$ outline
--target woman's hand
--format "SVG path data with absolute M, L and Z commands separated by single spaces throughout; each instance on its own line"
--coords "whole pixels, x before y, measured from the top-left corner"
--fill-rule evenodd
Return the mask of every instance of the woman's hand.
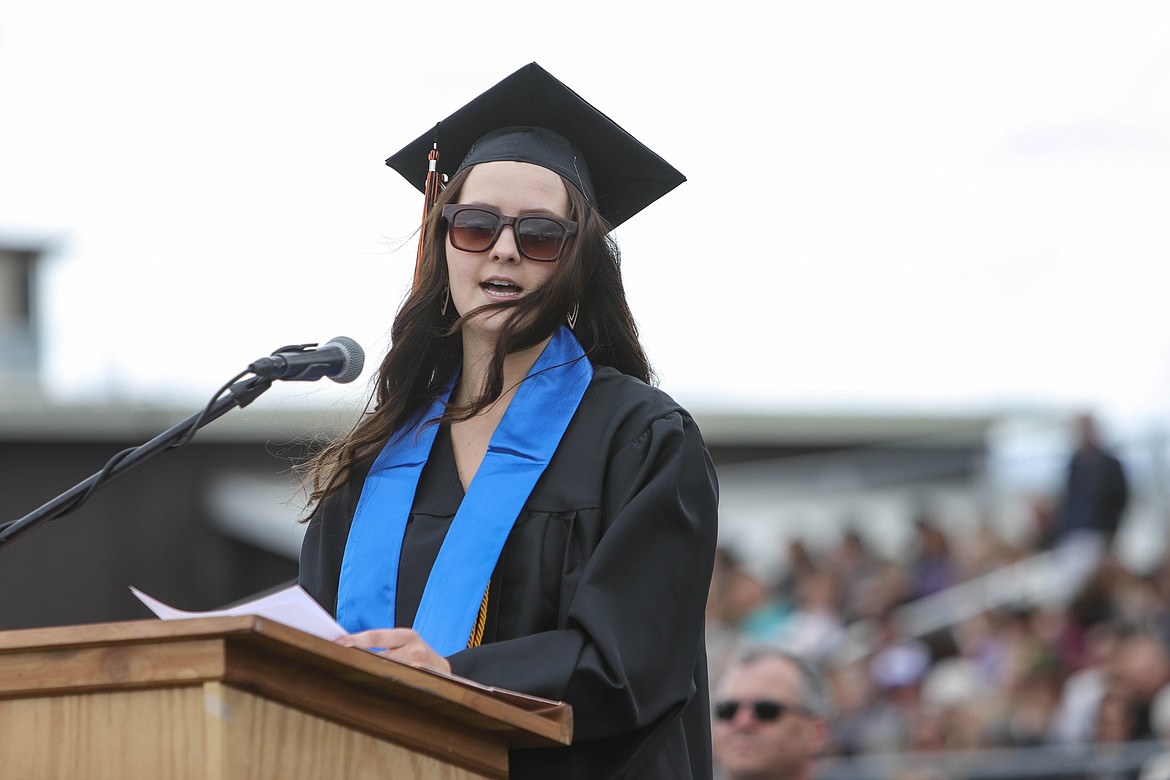
M 416 666 L 423 667 L 449 674 L 451 670 L 449 662 L 426 643 L 415 630 L 403 628 L 369 630 L 342 637 L 334 641 L 342 645 L 377 650 L 377 654 Z

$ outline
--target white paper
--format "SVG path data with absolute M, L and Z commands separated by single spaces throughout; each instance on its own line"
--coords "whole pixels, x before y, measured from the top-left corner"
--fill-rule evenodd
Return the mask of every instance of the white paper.
M 294 585 L 270 595 L 223 610 L 196 612 L 182 611 L 167 605 L 131 586 L 131 591 L 158 617 L 165 620 L 211 617 L 254 615 L 265 618 L 331 641 L 348 634 L 300 585 Z

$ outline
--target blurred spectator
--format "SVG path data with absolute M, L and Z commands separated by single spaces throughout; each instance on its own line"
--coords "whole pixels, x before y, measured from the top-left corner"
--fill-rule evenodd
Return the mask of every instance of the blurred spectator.
M 954 584 L 956 580 L 956 565 L 953 559 L 947 537 L 942 530 L 932 518 L 924 514 L 915 520 L 916 538 L 914 557 L 912 562 L 908 594 L 910 598 L 921 598 L 938 592 Z
M 909 747 L 921 705 L 922 686 L 931 662 L 930 652 L 925 643 L 904 636 L 890 613 L 878 621 L 875 648 L 869 663 L 869 672 L 873 680 L 877 694 L 870 716 L 866 736 L 868 750 L 897 750 Z
M 1097 715 L 1109 681 L 1113 675 L 1119 645 L 1123 636 L 1123 630 L 1120 625 L 1109 621 L 1102 621 L 1090 626 L 1085 636 L 1084 665 L 1067 676 L 1062 685 L 1060 700 L 1052 720 L 1050 731 L 1050 740 L 1055 743 L 1071 745 L 1088 743 L 1096 739 Z
M 1162 638 L 1163 642 L 1170 644 L 1170 558 L 1164 558 L 1160 564 L 1153 569 L 1149 576 L 1149 580 L 1154 602 L 1146 622 L 1152 632 Z
M 1091 574 L 1064 609 L 1069 623 L 1069 636 L 1066 645 L 1070 667 L 1075 669 L 1087 664 L 1097 664 L 1101 659 L 1093 654 L 1101 648 L 1090 648 L 1088 633 L 1105 624 L 1111 625 L 1115 629 L 1120 629 L 1121 624 L 1116 598 L 1120 576 L 1120 566 L 1112 555 L 1103 560 L 1095 572 Z
M 1097 716 L 1096 739 L 1093 748 L 1094 759 L 1103 762 L 1085 774 L 1085 780 L 1136 780 L 1141 767 L 1128 767 L 1120 762 L 1129 742 L 1142 736 L 1142 706 L 1124 686 L 1111 685 L 1106 691 L 1100 702 Z
M 728 548 L 722 546 L 716 552 L 707 608 L 708 619 L 717 624 L 735 628 L 753 611 L 765 602 L 767 595 L 767 585 L 751 572 L 738 555 Z
M 1104 549 L 1109 549 L 1120 525 L 1129 495 L 1128 481 L 1121 461 L 1101 443 L 1098 429 L 1093 415 L 1083 414 L 1077 420 L 1078 444 L 1067 466 L 1064 488 L 1049 542 L 1058 546 L 1085 536 L 1098 541 Z
M 873 683 L 867 666 L 861 659 L 829 667 L 828 671 L 833 717 L 830 723 L 826 753 L 831 755 L 848 757 L 864 753 L 867 746 L 867 722 L 875 695 Z
M 1119 689 L 1129 696 L 1135 708 L 1134 738 L 1148 738 L 1153 736 L 1150 717 L 1151 706 L 1155 696 L 1165 685 L 1170 684 L 1170 651 L 1162 640 L 1156 635 L 1143 631 L 1122 638 L 1117 650 L 1114 681 Z
M 1096 742 L 1110 744 L 1131 741 L 1142 737 L 1143 706 L 1132 693 L 1120 685 L 1107 690 L 1100 701 L 1097 714 L 1096 733 Z
M 793 538 L 788 541 L 786 551 L 784 556 L 785 564 L 777 585 L 777 591 L 783 597 L 790 597 L 796 593 L 798 583 L 805 577 L 811 575 L 820 568 L 807 544 L 801 538 Z
M 838 609 L 837 584 L 827 572 L 813 570 L 806 573 L 796 584 L 796 602 L 795 609 L 779 629 L 779 633 L 773 637 L 757 636 L 762 639 L 770 639 L 794 653 L 822 662 L 832 653 L 841 640 L 843 627 Z
M 1022 605 L 986 611 L 963 622 L 956 630 L 957 640 L 964 656 L 970 659 L 973 664 L 984 691 L 989 695 L 1006 696 L 1015 683 L 1024 660 L 1036 649 L 1037 638 L 1031 634 L 1030 610 Z
M 1112 553 L 1114 538 L 1120 526 L 1128 498 L 1128 482 L 1121 461 L 1103 446 L 1093 416 L 1086 414 L 1077 418 L 1077 445 L 1066 467 L 1064 483 L 1048 527 L 1044 529 L 1039 540 L 1041 548 L 1052 551 L 1060 579 L 1057 584 L 1063 599 L 1072 597 L 1105 557 Z
M 716 691 L 714 709 L 713 745 L 717 776 L 725 780 L 804 780 L 812 777 L 815 759 L 821 754 L 826 742 L 828 705 L 825 683 L 818 669 L 802 657 L 772 648 L 757 648 L 746 653 L 730 666 Z
M 983 747 L 986 743 L 987 697 L 988 691 L 980 685 L 977 672 L 970 660 L 958 655 L 935 663 L 927 673 L 922 686 L 922 700 L 924 708 L 929 711 L 937 723 L 946 748 L 956 750 L 969 750 Z
M 885 563 L 874 554 L 858 530 L 848 530 L 843 535 L 838 545 L 830 552 L 826 566 L 828 572 L 838 584 L 840 589 L 840 608 L 843 621 L 849 622 L 879 614 L 885 601 L 884 593 L 887 588 L 884 582 L 886 571 Z
M 1004 699 L 1004 710 L 996 725 L 1001 730 L 995 740 L 998 744 L 1016 747 L 1038 746 L 1047 742 L 1053 717 L 1059 706 L 1064 672 L 1063 667 L 1056 653 L 1042 645 L 1031 648 L 1026 657 L 1020 659 L 1020 666 Z
M 1166 748 L 1160 753 L 1151 758 L 1143 765 L 1139 780 L 1170 780 L 1170 686 L 1165 686 L 1155 696 L 1151 704 L 1150 713 L 1151 726 L 1154 732 L 1155 737 L 1166 744 Z
M 1168 603 L 1158 573 L 1140 574 L 1125 569 L 1118 564 L 1121 571 L 1116 583 L 1116 588 L 1113 596 L 1119 618 L 1135 625 L 1145 626 L 1165 640 L 1166 636 L 1164 629 L 1166 623 Z
M 738 652 L 746 637 L 745 624 L 749 617 L 767 602 L 769 595 L 766 583 L 760 578 L 754 575 L 733 551 L 721 546 L 716 552 L 706 611 L 706 633 L 709 675 L 712 680 L 718 680 L 727 664 Z

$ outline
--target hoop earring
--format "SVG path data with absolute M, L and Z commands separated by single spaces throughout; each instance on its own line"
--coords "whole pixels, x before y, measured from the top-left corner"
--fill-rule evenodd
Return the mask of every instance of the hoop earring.
M 567 323 L 571 331 L 574 330 L 578 319 L 579 309 L 579 300 L 574 306 L 567 316 Z
M 449 285 L 445 285 L 444 290 L 444 295 L 440 311 L 442 317 L 446 315 L 450 299 L 450 292 Z

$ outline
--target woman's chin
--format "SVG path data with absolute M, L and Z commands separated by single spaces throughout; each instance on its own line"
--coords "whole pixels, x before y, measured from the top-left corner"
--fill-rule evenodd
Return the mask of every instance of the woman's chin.
M 501 332 L 510 319 L 513 313 L 511 310 L 495 310 L 489 309 L 477 313 L 473 312 L 464 322 L 463 326 L 464 332 L 472 332 L 495 337 Z

